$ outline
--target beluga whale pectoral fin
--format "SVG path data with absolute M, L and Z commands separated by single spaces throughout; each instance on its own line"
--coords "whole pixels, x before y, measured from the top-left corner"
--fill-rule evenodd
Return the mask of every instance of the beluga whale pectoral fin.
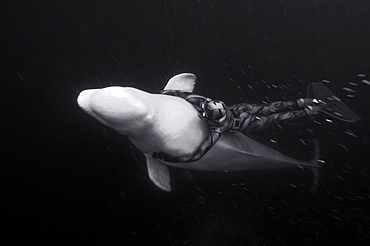
M 152 182 L 161 189 L 165 191 L 170 192 L 171 190 L 170 176 L 168 167 L 160 162 L 156 159 L 152 158 L 149 154 L 144 154 L 146 158 L 148 174 Z
M 164 91 L 179 91 L 188 93 L 192 93 L 194 89 L 196 82 L 197 77 L 194 74 L 190 73 L 183 73 L 175 76 L 170 79 L 164 89 Z

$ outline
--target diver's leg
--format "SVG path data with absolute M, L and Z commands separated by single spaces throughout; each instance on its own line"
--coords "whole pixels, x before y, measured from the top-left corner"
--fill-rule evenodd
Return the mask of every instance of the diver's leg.
M 248 104 L 252 107 L 249 111 L 250 113 L 255 114 L 261 114 L 259 115 L 277 113 L 284 111 L 298 110 L 301 109 L 305 108 L 309 106 L 314 106 L 319 104 L 320 103 L 316 100 L 311 98 L 301 98 L 296 101 L 277 101 L 269 104 L 263 105 Z
M 278 101 L 268 104 L 264 105 L 252 104 L 243 103 L 238 105 L 235 105 L 231 107 L 237 114 L 238 115 L 242 113 L 247 111 L 249 114 L 264 115 L 276 113 L 284 111 L 298 109 L 300 108 L 297 102 L 295 101 Z
M 272 125 L 277 123 L 290 121 L 301 118 L 302 118 L 309 114 L 304 110 L 296 110 L 294 111 L 290 111 L 281 113 L 277 113 L 268 115 L 260 115 L 262 116 L 254 115 L 249 115 L 249 119 L 245 119 L 243 122 L 242 126 L 240 127 L 239 131 L 247 133 L 250 132 L 258 131 L 266 128 Z

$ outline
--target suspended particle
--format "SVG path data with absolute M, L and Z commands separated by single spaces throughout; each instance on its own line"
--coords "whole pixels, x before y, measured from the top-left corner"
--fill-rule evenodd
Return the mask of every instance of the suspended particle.
M 329 119 L 326 119 L 324 120 L 330 123 L 333 123 L 333 121 Z
M 306 142 L 302 139 L 300 139 L 300 142 L 305 145 L 307 145 Z
M 341 88 L 346 91 L 351 93 L 355 93 L 355 91 L 353 89 L 346 87 Z
M 347 174 L 350 174 L 350 172 L 344 169 L 341 170 L 341 171 Z
M 322 82 L 326 83 L 330 83 L 330 81 L 328 80 L 322 80 Z
M 326 163 L 325 160 L 317 160 L 317 162 L 325 164 Z
M 17 74 L 18 78 L 22 81 L 24 81 L 24 79 L 23 75 L 18 72 Z
M 364 74 L 357 74 L 358 77 L 366 77 L 366 75 Z
M 368 85 L 370 85 L 370 81 L 368 80 L 364 80 L 366 79 L 362 80 L 362 82 Z
M 357 86 L 359 84 L 352 82 L 348 83 L 353 86 Z
M 337 178 L 344 181 L 346 180 L 342 177 L 338 175 L 336 175 Z
M 334 95 L 333 94 L 332 98 L 337 101 L 341 101 L 341 99 L 339 98 Z
M 334 197 L 340 200 L 342 200 L 344 199 L 338 196 L 334 195 Z
M 119 197 L 123 198 L 127 196 L 126 195 L 127 193 L 123 190 L 121 190 L 119 193 Z
M 119 62 L 118 61 L 115 56 L 111 53 L 110 54 L 110 55 L 115 62 Z
M 342 147 L 347 153 L 348 149 L 345 145 L 341 144 L 336 144 L 341 147 Z
M 358 136 L 351 131 L 349 130 L 348 130 L 344 132 L 350 136 L 358 138 Z
M 350 98 L 354 98 L 354 95 L 350 94 L 347 94 L 349 95 L 345 95 Z

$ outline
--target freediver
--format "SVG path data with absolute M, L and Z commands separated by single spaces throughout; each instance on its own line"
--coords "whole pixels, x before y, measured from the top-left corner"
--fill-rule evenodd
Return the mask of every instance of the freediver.
M 189 162 L 196 161 L 203 157 L 217 141 L 221 136 L 221 134 L 228 131 L 233 132 L 240 132 L 247 134 L 264 129 L 274 124 L 291 121 L 308 116 L 312 116 L 322 112 L 346 122 L 355 122 L 361 119 L 326 87 L 320 82 L 318 83 L 311 83 L 308 87 L 308 97 L 299 99 L 295 101 L 279 101 L 264 105 L 243 103 L 227 106 L 222 101 L 188 93 L 178 90 L 164 90 L 161 94 L 176 96 L 183 98 L 193 105 L 198 112 L 199 117 L 207 122 L 209 127 L 209 136 L 194 155 L 184 156 L 172 156 L 164 152 L 154 153 L 152 157 L 169 162 Z

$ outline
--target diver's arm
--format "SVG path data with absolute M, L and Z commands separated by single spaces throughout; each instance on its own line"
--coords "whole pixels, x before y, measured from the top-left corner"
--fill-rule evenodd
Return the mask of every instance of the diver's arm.
M 185 92 L 180 90 L 163 90 L 162 89 L 161 94 L 166 95 L 168 95 L 180 97 L 184 99 L 191 94 L 189 92 Z

